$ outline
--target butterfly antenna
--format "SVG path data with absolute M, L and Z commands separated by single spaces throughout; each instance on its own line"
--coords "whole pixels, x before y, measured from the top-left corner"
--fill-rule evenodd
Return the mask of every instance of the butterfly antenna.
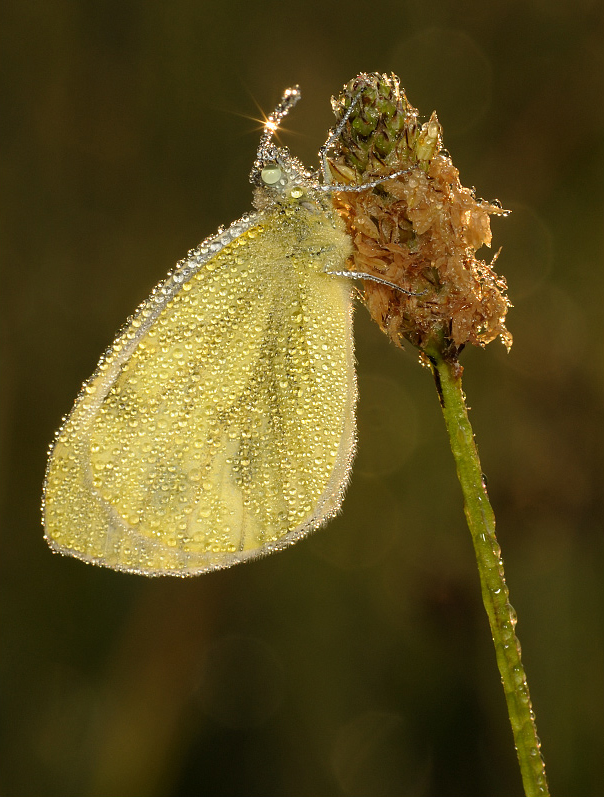
M 279 127 L 283 119 L 301 98 L 300 86 L 296 85 L 285 90 L 280 102 L 265 123 L 263 135 L 260 140 L 257 157 L 258 161 L 263 161 L 270 157 L 270 153 L 272 149 L 272 138 L 274 134 Z

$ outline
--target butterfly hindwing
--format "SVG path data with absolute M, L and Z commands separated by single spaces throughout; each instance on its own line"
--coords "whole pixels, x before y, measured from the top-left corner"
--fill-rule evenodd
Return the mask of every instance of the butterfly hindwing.
M 339 224 L 329 215 L 301 205 L 288 215 L 272 209 L 241 223 L 234 235 L 209 240 L 149 298 L 122 332 L 80 396 L 56 439 L 47 474 L 45 504 L 46 535 L 54 548 L 89 561 L 139 573 L 185 575 L 223 567 L 283 546 L 318 526 L 338 510 L 354 449 L 354 406 L 356 398 L 352 344 L 349 281 L 329 276 L 325 271 L 342 269 L 350 246 Z

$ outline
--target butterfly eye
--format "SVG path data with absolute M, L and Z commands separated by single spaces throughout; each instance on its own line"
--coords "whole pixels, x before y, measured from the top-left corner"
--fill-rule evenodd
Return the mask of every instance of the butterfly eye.
M 277 164 L 273 164 L 263 168 L 261 172 L 261 178 L 264 183 L 271 186 L 277 184 L 281 179 L 283 174 L 281 169 Z

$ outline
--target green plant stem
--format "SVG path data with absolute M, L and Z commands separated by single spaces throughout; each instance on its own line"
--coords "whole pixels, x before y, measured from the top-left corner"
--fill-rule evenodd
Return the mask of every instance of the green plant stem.
M 509 601 L 509 593 L 505 580 L 501 551 L 495 535 L 495 517 L 486 491 L 478 454 L 467 412 L 461 381 L 461 368 L 456 361 L 447 361 L 438 350 L 431 348 L 425 351 L 431 362 L 441 402 L 442 409 L 463 494 L 465 514 L 472 538 L 479 572 L 483 599 L 490 625 L 510 719 L 526 797 L 543 797 L 549 793 L 526 676 L 521 659 L 521 647 L 515 632 L 516 615 Z

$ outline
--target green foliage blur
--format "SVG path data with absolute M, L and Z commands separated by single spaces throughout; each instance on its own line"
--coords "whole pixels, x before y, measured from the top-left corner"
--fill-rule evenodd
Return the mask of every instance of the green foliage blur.
M 288 119 L 281 139 L 311 167 L 333 121 L 328 99 L 360 71 L 395 71 L 425 119 L 436 109 L 462 182 L 514 212 L 509 219 L 493 219 L 494 249 L 503 247 L 496 269 L 508 277 L 514 345 L 509 356 L 499 343 L 463 353 L 466 391 L 494 509 L 553 795 L 584 797 L 604 793 L 604 539 L 602 497 L 604 354 L 601 331 L 604 305 L 604 10 L 597 0 L 368 2 L 193 0 L 21 0 L 3 9 L 0 136 L 2 297 L 1 473 L 0 791 L 4 797 L 508 797 L 521 794 L 520 779 L 454 469 L 433 384 L 412 350 L 399 351 L 385 339 L 359 306 L 355 323 L 360 386 L 358 459 L 342 515 L 312 537 L 281 554 L 227 571 L 184 581 L 122 575 L 51 554 L 42 538 L 39 508 L 47 445 L 85 379 L 125 318 L 187 249 L 250 209 L 249 175 L 263 114 L 271 111 L 286 86 L 299 82 L 304 98 Z

